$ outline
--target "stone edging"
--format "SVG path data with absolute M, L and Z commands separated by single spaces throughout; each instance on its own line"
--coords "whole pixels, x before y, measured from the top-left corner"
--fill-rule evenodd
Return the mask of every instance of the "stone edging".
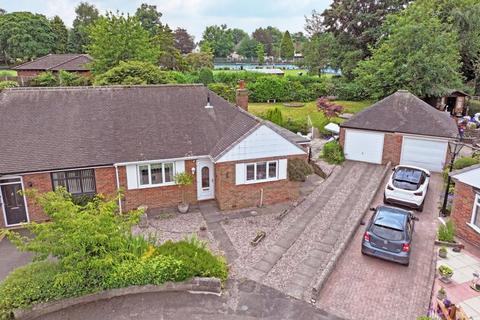
M 157 286 L 156 285 L 136 286 L 108 290 L 79 297 L 69 298 L 52 302 L 44 303 L 36 305 L 29 309 L 19 309 L 14 311 L 14 319 L 23 320 L 32 320 L 42 316 L 74 306 L 86 304 L 97 301 L 112 299 L 112 298 L 138 294 L 165 292 L 176 292 L 183 291 L 195 293 L 217 294 L 218 296 L 221 292 L 221 281 L 217 278 L 205 278 L 197 277 L 183 282 L 166 282 L 165 284 Z
M 345 249 L 350 242 L 367 211 L 369 210 L 371 203 L 375 196 L 383 185 L 383 182 L 386 176 L 387 172 L 389 172 L 391 165 L 390 161 L 383 170 L 381 182 L 375 190 L 373 197 L 370 202 L 365 205 L 364 213 L 359 215 L 357 219 L 352 223 L 350 229 L 348 229 L 347 234 L 346 240 L 338 246 L 333 255 L 328 262 L 325 268 L 312 289 L 312 293 L 310 302 L 315 303 L 322 288 L 328 278 L 333 270 L 338 260 L 343 253 Z

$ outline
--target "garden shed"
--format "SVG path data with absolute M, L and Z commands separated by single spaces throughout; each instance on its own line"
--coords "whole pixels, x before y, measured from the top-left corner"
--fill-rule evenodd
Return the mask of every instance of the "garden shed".
M 401 164 L 418 166 L 438 173 L 444 168 L 448 155 L 448 142 L 458 137 L 458 129 L 454 120 L 446 113 L 436 109 L 406 90 L 400 90 L 383 99 L 341 124 L 340 137 L 340 143 L 343 147 L 346 159 L 381 164 L 390 162 L 395 165 Z

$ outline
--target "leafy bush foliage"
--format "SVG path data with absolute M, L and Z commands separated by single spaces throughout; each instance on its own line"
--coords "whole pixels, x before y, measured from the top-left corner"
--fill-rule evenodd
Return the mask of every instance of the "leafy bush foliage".
M 0 90 L 4 89 L 17 87 L 19 86 L 17 82 L 15 81 L 0 81 Z
M 232 103 L 234 103 L 236 98 L 236 95 L 235 88 L 223 83 L 210 83 L 208 86 L 209 89 L 216 93 L 216 94 Z
M 318 110 L 324 114 L 327 119 L 333 118 L 334 117 L 338 117 L 343 111 L 343 107 L 332 102 L 331 102 L 327 99 L 322 97 L 322 98 L 317 99 L 317 102 L 316 102 Z
M 341 146 L 338 141 L 331 141 L 327 143 L 326 143 L 323 148 L 320 157 L 330 164 L 342 164 L 345 159 L 343 151 Z
M 209 252 L 204 245 L 195 240 L 166 243 L 160 246 L 155 246 L 155 240 L 132 235 L 130 229 L 139 220 L 143 210 L 136 210 L 122 215 L 118 213 L 116 199 L 106 200 L 99 196 L 84 205 L 78 205 L 73 202 L 71 196 L 63 189 L 37 196 L 34 191 L 29 193 L 51 219 L 51 223 L 37 224 L 33 223 L 28 226 L 34 237 L 23 237 L 13 232 L 6 232 L 10 240 L 22 250 L 34 253 L 36 262 L 27 265 L 12 272 L 0 286 L 0 319 L 9 319 L 12 310 L 43 302 L 81 295 L 107 289 L 139 284 L 160 284 L 168 280 L 177 281 L 184 280 L 194 276 L 211 276 L 226 279 L 227 269 L 225 261 Z M 47 260 L 50 256 L 55 261 Z
M 470 166 L 475 165 L 480 163 L 480 160 L 477 159 L 472 157 L 463 157 L 456 160 L 455 161 L 453 167 L 454 170 L 459 170 Z
M 75 73 L 69 72 L 62 70 L 60 70 L 58 74 L 58 85 L 63 86 L 86 86 L 91 84 L 91 82 L 89 78 L 84 76 L 79 75 Z
M 469 110 L 469 114 L 472 116 L 473 116 L 477 113 L 480 113 L 480 101 L 476 100 L 470 99 L 468 103 Z
M 338 99 L 342 100 L 346 100 L 359 101 L 365 99 L 367 96 L 365 92 L 363 87 L 359 84 L 353 81 L 348 80 L 343 77 L 334 77 L 332 80 L 333 93 Z
M 205 84 L 203 85 L 207 85 L 214 82 L 213 73 L 211 69 L 206 68 L 202 68 L 199 72 L 199 82 Z
M 39 87 L 50 87 L 57 86 L 58 84 L 58 80 L 52 72 L 43 72 L 38 75 L 32 79 L 30 83 L 32 86 Z
M 112 68 L 96 77 L 95 81 L 95 85 L 126 85 L 149 84 L 161 84 L 174 83 L 175 81 L 171 73 L 160 70 L 160 68 L 151 63 L 138 61 L 131 61 L 125 62 L 121 61 L 118 66 Z
M 287 169 L 289 180 L 302 182 L 306 180 L 307 176 L 313 173 L 313 171 L 310 165 L 305 161 L 301 159 L 289 159 L 288 162 Z
M 292 120 L 294 119 L 288 118 L 283 124 L 282 126 L 292 132 L 297 133 L 299 132 L 305 135 L 308 133 L 309 129 L 306 121 Z
M 268 109 L 265 115 L 265 119 L 270 121 L 282 127 L 284 122 L 282 113 L 280 109 L 276 107 L 277 108 L 269 109 Z
M 444 224 L 440 224 L 437 233 L 438 240 L 448 242 L 454 242 L 455 231 L 455 227 L 453 222 L 454 221 L 451 220 L 447 221 L 445 225 Z

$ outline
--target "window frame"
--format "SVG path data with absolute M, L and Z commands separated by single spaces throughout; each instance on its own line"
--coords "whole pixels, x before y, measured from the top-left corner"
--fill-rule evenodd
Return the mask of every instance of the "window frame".
M 176 165 L 174 161 L 170 162 L 155 162 L 143 164 L 139 164 L 136 166 L 137 176 L 137 182 L 138 188 L 148 188 L 166 186 L 175 185 L 175 178 L 174 178 L 176 170 Z M 151 166 L 157 166 L 161 164 L 161 169 L 162 183 L 152 183 L 152 177 Z M 148 168 L 148 184 L 142 184 L 140 167 L 145 167 L 146 165 Z M 166 165 L 171 165 L 172 171 L 172 181 L 165 182 L 166 175 L 165 177 L 165 169 Z
M 279 179 L 279 160 L 268 160 L 264 161 L 254 162 L 244 164 L 245 168 L 245 173 L 244 178 L 245 184 L 250 184 L 267 182 L 280 180 Z M 266 163 L 265 179 L 258 179 L 257 176 L 257 168 L 259 164 L 263 164 Z M 248 172 L 247 167 L 251 165 L 255 166 L 254 167 L 254 179 L 248 179 Z M 275 177 L 271 178 L 269 175 L 270 165 L 271 163 L 275 163 L 275 173 L 276 171 Z
M 55 182 L 57 182 L 57 189 L 59 186 L 65 188 L 67 192 L 76 197 L 79 196 L 93 196 L 97 194 L 96 181 L 95 169 L 91 168 L 87 168 L 83 169 L 77 169 L 69 170 L 55 171 L 50 173 L 51 180 L 52 186 L 52 190 L 56 191 Z M 83 176 L 82 172 L 87 170 L 93 173 L 91 177 L 93 181 L 94 190 L 86 192 L 84 190 Z M 80 187 L 82 191 L 81 193 L 73 193 L 69 190 L 68 183 L 68 179 L 78 179 L 79 181 Z M 78 177 L 72 178 L 67 176 L 67 172 L 78 172 Z M 54 174 L 64 173 L 65 178 L 54 178 Z M 64 181 L 65 186 L 58 184 L 58 181 Z
M 472 210 L 471 218 L 469 223 L 467 223 L 472 229 L 478 233 L 480 233 L 480 226 L 477 226 L 475 223 L 477 212 L 477 210 L 480 215 L 480 194 L 478 193 L 474 193 L 474 202 Z

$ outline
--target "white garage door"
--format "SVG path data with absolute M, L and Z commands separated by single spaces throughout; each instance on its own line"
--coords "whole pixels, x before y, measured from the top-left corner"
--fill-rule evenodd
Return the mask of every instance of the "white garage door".
M 446 141 L 431 140 L 409 137 L 404 137 L 403 140 L 401 158 L 401 164 L 417 166 L 431 171 L 438 172 L 442 171 L 445 164 L 446 156 L 448 145 Z
M 344 151 L 346 159 L 365 162 L 381 164 L 382 160 L 384 139 L 384 133 L 354 130 L 350 129 L 346 129 L 345 136 Z

